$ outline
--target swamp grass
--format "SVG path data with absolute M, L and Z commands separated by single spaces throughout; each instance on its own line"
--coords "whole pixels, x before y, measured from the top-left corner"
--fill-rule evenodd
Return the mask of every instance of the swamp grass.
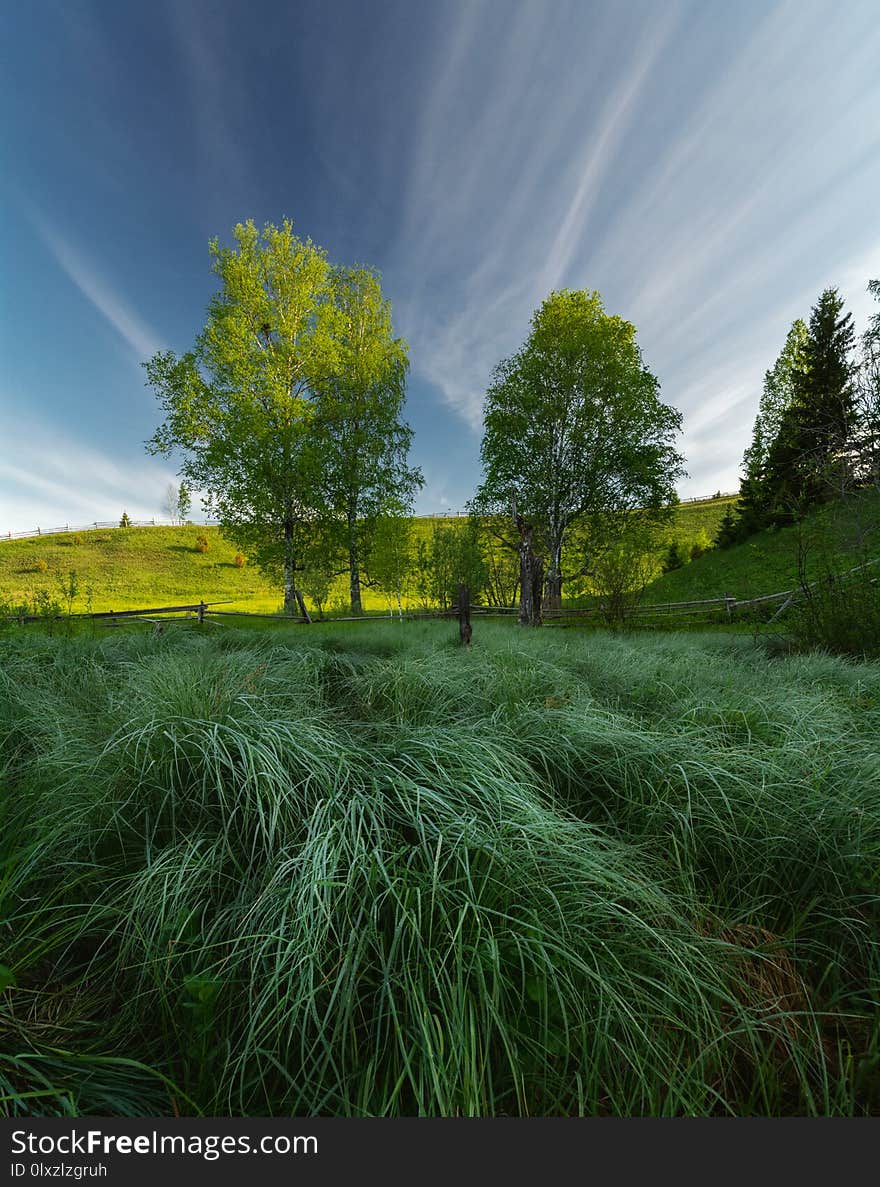
M 8 1113 L 450 1115 L 864 1114 L 880 1111 L 878 876 L 880 869 L 880 666 L 818 655 L 772 658 L 746 637 L 529 631 L 481 622 L 474 648 L 460 650 L 447 623 L 364 624 L 264 631 L 172 625 L 164 635 L 50 638 L 17 628 L 0 640 L 0 914 L 5 988 L 0 997 L 0 1108 Z

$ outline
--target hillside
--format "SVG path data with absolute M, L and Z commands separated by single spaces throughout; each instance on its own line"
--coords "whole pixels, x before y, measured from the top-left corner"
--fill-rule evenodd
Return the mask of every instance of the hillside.
M 808 575 L 818 577 L 826 560 L 845 566 L 880 556 L 880 494 L 873 492 L 841 504 L 832 504 L 808 517 L 801 527 L 789 527 L 761 532 L 742 543 L 725 550 L 712 549 L 696 560 L 660 577 L 647 588 L 645 601 L 655 603 L 714 598 L 732 594 L 740 600 L 793 588 L 798 578 L 799 540 L 802 544 Z
M 0 601 L 22 602 L 42 589 L 57 597 L 59 583 L 73 569 L 83 590 L 75 609 L 118 610 L 203 601 L 230 601 L 233 608 L 272 613 L 278 609 L 282 595 L 255 566 L 235 567 L 236 548 L 224 540 L 217 528 L 192 525 L 179 527 L 116 528 L 0 542 Z M 731 499 L 723 498 L 681 505 L 671 533 L 685 548 L 696 542 L 709 543 Z M 365 588 L 364 605 L 369 612 L 388 609 L 385 597 Z M 339 578 L 331 598 L 331 609 L 346 606 L 346 578 Z M 427 536 L 443 519 L 417 518 L 416 534 Z M 199 534 L 208 538 L 208 552 L 198 552 L 196 547 Z

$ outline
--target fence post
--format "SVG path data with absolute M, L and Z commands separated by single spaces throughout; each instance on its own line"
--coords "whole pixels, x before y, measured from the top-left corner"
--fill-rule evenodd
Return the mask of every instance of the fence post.
M 201 601 L 198 608 L 198 622 L 200 625 L 203 624 L 204 618 L 204 613 L 206 608 L 206 604 L 202 601 Z
M 472 629 L 470 621 L 470 591 L 467 585 L 459 582 L 458 591 L 458 614 L 460 633 L 460 644 L 470 646 L 472 638 Z
M 39 526 L 37 528 L 37 535 L 40 536 L 41 536 L 41 530 Z
M 726 594 L 724 596 L 728 620 L 732 619 L 732 610 L 736 605 L 736 599 L 734 595 Z
M 303 621 L 308 624 L 311 624 L 312 620 L 310 615 L 306 607 L 301 590 L 295 589 L 294 592 L 302 617 Z

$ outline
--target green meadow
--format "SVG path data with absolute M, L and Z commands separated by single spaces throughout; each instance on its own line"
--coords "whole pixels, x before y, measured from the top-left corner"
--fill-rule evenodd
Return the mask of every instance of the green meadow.
M 77 573 L 82 590 L 75 609 L 101 611 L 220 601 L 230 602 L 229 608 L 273 613 L 281 607 L 282 593 L 254 566 L 235 567 L 237 548 L 224 539 L 217 528 L 196 525 L 180 527 L 146 527 L 59 534 L 21 540 L 0 540 L 0 600 L 14 603 L 32 599 L 35 592 L 44 589 L 57 596 L 57 586 L 72 569 Z M 687 548 L 696 541 L 708 546 L 728 505 L 736 500 L 722 499 L 680 505 L 669 534 Z M 368 587 L 364 591 L 364 610 L 375 612 L 390 609 L 386 596 Z M 347 577 L 339 577 L 330 596 L 330 609 L 343 610 L 347 605 Z M 423 517 L 415 520 L 414 539 L 429 538 L 435 524 L 455 522 L 454 516 L 448 520 Z M 200 553 L 196 547 L 201 534 L 208 539 L 208 550 Z M 405 604 L 415 606 L 415 598 L 406 598 Z
M 480 621 L 472 649 L 460 649 L 451 624 L 402 622 L 261 630 L 175 622 L 160 636 L 134 629 L 69 639 L 18 628 L 0 637 L 0 925 L 2 929 L 0 1107 L 6 1114 L 402 1115 L 860 1115 L 880 1110 L 880 666 L 817 655 L 773 658 L 745 636 L 532 631 Z

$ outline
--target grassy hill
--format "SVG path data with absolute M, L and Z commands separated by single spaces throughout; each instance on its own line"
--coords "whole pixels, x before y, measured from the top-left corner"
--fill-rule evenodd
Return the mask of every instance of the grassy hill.
M 58 585 L 73 569 L 83 590 L 75 609 L 118 610 L 204 601 L 230 601 L 233 608 L 272 613 L 279 608 L 282 593 L 254 566 L 235 567 L 236 547 L 224 540 L 217 528 L 194 526 L 119 528 L 77 533 L 66 533 L 23 540 L 0 541 L 0 599 L 19 603 L 43 589 L 57 597 Z M 731 498 L 722 498 L 681 505 L 670 534 L 686 549 L 696 541 L 708 545 Z M 363 592 L 366 611 L 387 610 L 385 597 L 368 589 Z M 340 609 L 347 604 L 346 578 L 338 578 L 330 605 Z M 416 533 L 427 536 L 443 519 L 419 518 L 416 522 Z M 197 537 L 204 534 L 208 541 L 208 552 L 197 551 Z
M 696 560 L 660 577 L 649 586 L 645 601 L 656 603 L 719 597 L 728 594 L 743 599 L 790 589 L 797 583 L 799 550 L 803 546 L 808 574 L 819 577 L 823 564 L 828 560 L 842 565 L 880 556 L 880 496 L 874 491 L 844 503 L 828 505 L 807 518 L 801 527 L 789 527 L 761 532 L 742 543 L 725 550 L 712 549 Z

